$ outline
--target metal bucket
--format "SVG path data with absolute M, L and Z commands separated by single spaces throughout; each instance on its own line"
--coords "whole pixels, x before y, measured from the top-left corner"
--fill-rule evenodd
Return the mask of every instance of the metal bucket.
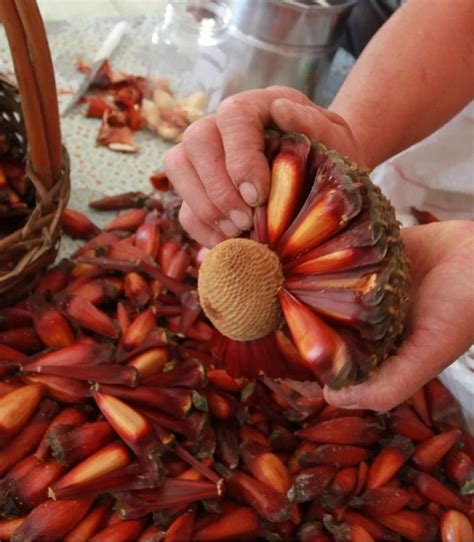
M 265 87 L 276 84 L 284 85 L 299 89 L 314 100 L 328 73 L 350 12 L 359 0 L 329 0 L 319 3 L 314 0 L 230 0 L 233 15 L 228 44 L 228 63 L 224 96 L 245 90 Z

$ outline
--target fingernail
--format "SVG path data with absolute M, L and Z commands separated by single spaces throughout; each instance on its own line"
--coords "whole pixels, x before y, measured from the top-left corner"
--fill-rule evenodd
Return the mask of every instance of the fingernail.
M 274 106 L 278 107 L 290 105 L 290 106 L 294 104 L 289 100 L 284 98 L 278 98 L 274 100 L 271 105 Z
M 259 196 L 255 186 L 249 182 L 243 182 L 239 187 L 240 192 L 244 200 L 248 205 L 255 206 L 257 205 Z
M 233 210 L 229 212 L 229 217 L 236 226 L 241 230 L 249 230 L 252 226 L 253 222 L 251 214 L 244 211 L 238 210 Z
M 235 237 L 240 234 L 240 230 L 237 227 L 232 220 L 226 219 L 218 222 L 218 226 L 221 231 L 228 237 Z
M 323 394 L 325 399 L 328 403 L 341 408 L 351 409 L 355 409 L 359 407 L 358 406 L 351 396 L 350 392 L 346 389 L 338 390 L 336 391 L 325 385 L 323 389 Z

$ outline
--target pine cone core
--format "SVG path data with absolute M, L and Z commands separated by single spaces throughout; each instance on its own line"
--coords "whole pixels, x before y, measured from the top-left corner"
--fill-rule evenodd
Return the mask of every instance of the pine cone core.
M 283 284 L 283 273 L 278 255 L 261 243 L 247 239 L 229 239 L 219 244 L 209 252 L 200 269 L 198 281 L 198 289 L 201 305 L 206 315 L 222 334 L 236 341 L 246 341 L 258 339 L 270 333 L 279 327 L 281 320 L 281 310 L 277 295 Z

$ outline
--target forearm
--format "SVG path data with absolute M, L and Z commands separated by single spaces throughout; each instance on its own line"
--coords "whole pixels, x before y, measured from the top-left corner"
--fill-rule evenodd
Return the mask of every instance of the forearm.
M 347 121 L 360 145 L 366 166 L 371 168 L 427 136 L 445 123 L 464 107 L 474 96 L 474 3 L 470 0 L 409 0 L 384 26 L 370 42 L 352 70 L 330 107 Z

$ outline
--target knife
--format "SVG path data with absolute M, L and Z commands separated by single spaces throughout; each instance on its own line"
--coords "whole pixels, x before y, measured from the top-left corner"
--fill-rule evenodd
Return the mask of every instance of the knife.
M 61 116 L 65 116 L 74 106 L 77 102 L 86 92 L 102 66 L 105 60 L 110 58 L 120 43 L 129 26 L 127 22 L 123 21 L 114 26 L 95 56 L 92 63 L 90 72 L 84 79 L 77 90 L 62 110 Z

